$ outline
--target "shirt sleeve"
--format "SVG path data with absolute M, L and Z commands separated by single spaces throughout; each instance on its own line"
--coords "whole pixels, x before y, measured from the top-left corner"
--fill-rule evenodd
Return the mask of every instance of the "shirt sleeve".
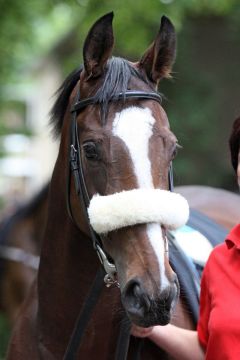
M 197 327 L 197 329 L 199 340 L 202 346 L 206 349 L 209 337 L 208 326 L 210 314 L 211 304 L 211 298 L 209 292 L 208 279 L 209 281 L 209 273 L 208 269 L 209 267 L 207 262 L 202 275 L 201 283 L 200 304 L 200 310 L 199 319 Z

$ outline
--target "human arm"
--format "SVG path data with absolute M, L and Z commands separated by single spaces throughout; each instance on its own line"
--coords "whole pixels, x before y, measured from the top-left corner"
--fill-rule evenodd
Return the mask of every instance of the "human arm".
M 198 339 L 198 335 L 196 331 L 180 328 L 170 324 L 164 326 L 156 326 L 151 328 L 145 329 L 133 325 L 132 330 L 132 335 L 140 337 L 147 337 L 177 360 L 204 360 L 204 350 L 200 344 Z

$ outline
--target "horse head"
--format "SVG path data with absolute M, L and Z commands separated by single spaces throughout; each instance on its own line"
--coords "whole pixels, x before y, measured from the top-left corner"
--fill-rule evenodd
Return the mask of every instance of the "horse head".
M 69 109 L 72 109 L 72 120 L 69 119 L 69 110 L 66 114 L 62 133 L 71 137 L 71 153 L 72 169 L 75 174 L 75 191 L 73 181 L 70 181 L 70 195 L 71 211 L 76 222 L 83 232 L 90 234 L 83 208 L 88 206 L 88 214 L 92 229 L 100 235 L 100 242 L 110 262 L 114 263 L 121 292 L 122 302 L 127 314 L 134 323 L 143 326 L 168 323 L 179 294 L 178 280 L 168 261 L 168 248 L 165 230 L 179 226 L 186 222 L 188 214 L 187 202 L 180 196 L 169 191 L 169 170 L 178 146 L 176 136 L 171 132 L 167 116 L 161 104 L 161 98 L 157 91 L 158 84 L 161 79 L 170 76 L 172 65 L 175 59 L 176 45 L 176 38 L 173 25 L 166 17 L 162 17 L 159 31 L 153 43 L 138 62 L 133 63 L 121 58 L 111 57 L 114 41 L 112 26 L 113 13 L 109 13 L 98 20 L 91 28 L 86 38 L 83 49 L 84 66 L 78 71 L 79 77 L 69 99 Z M 69 120 L 74 124 L 69 132 Z M 79 191 L 82 203 L 79 207 Z M 65 137 L 62 143 L 67 144 Z M 76 161 L 75 155 L 80 156 Z

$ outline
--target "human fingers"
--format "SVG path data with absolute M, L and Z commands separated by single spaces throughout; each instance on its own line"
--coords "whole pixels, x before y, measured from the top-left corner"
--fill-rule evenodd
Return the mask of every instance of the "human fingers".
M 140 338 L 148 337 L 151 333 L 153 329 L 153 327 L 144 328 L 142 327 L 137 326 L 133 324 L 131 330 L 131 335 L 135 336 L 136 337 L 142 337 Z

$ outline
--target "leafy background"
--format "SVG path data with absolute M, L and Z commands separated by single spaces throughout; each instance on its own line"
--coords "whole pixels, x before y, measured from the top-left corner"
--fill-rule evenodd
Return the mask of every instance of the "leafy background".
M 114 54 L 137 60 L 153 40 L 159 26 L 161 16 L 165 14 L 172 20 L 178 33 L 178 52 L 172 80 L 162 82 L 159 89 L 166 97 L 164 103 L 171 126 L 183 148 L 174 163 L 175 184 L 179 185 L 188 184 L 202 184 L 236 190 L 234 175 L 230 165 L 228 140 L 233 120 L 240 113 L 239 104 L 239 89 L 240 79 L 239 64 L 240 50 L 239 46 L 240 34 L 240 4 L 238 0 L 104 0 L 70 0 L 66 1 L 52 0 L 0 0 L 0 47 L 1 51 L 0 62 L 0 135 L 13 132 L 3 112 L 7 109 L 19 107 L 17 103 L 8 100 L 9 84 L 16 85 L 31 81 L 28 70 L 34 68 L 41 58 L 52 55 L 60 66 L 63 78 L 82 61 L 82 45 L 89 27 L 98 17 L 111 10 L 115 11 L 114 26 L 116 43 Z M 4 318 L 0 324 L 0 350 L 3 358 L 8 335 Z M 27 128 L 23 127 L 14 131 L 30 135 Z M 20 107 L 19 112 L 25 110 Z

